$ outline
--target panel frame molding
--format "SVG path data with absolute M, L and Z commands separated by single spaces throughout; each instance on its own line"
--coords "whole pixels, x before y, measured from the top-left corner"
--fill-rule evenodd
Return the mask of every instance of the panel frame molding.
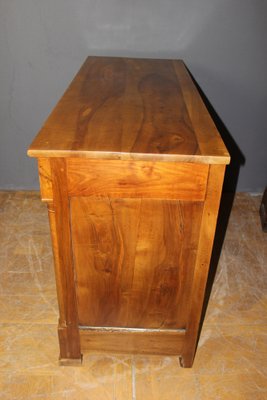
M 73 254 L 70 209 L 71 194 L 70 196 L 68 172 L 66 158 L 51 158 L 46 160 L 42 159 L 39 165 L 43 172 L 40 180 L 42 189 L 41 193 L 43 201 L 47 203 L 53 247 L 55 271 L 59 309 L 59 317 L 58 332 L 60 347 L 60 364 L 66 365 L 82 361 L 82 351 L 110 351 L 149 354 L 177 354 L 180 358 L 181 367 L 191 367 L 194 359 L 199 335 L 201 315 L 217 219 L 225 169 L 225 165 L 210 165 L 208 169 L 207 185 L 202 213 L 197 253 L 191 286 L 189 308 L 186 326 L 182 329 L 159 329 L 108 327 L 94 327 L 80 326 L 78 316 L 74 259 Z M 120 350 L 120 343 L 124 343 Z M 167 342 L 166 346 L 162 343 Z

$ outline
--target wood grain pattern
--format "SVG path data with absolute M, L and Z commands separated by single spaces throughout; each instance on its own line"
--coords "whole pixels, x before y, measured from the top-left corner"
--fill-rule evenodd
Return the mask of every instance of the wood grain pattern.
M 80 197 L 72 197 L 71 202 L 71 218 L 73 247 L 76 276 L 76 289 L 78 305 L 79 323 L 82 325 L 145 328 L 183 328 L 187 322 L 188 294 L 192 280 L 203 204 L 199 202 L 189 202 L 131 199 L 103 199 Z
M 193 129 L 196 136 L 199 148 L 201 154 L 205 154 L 206 163 L 214 164 L 228 164 L 230 160 L 229 154 L 211 117 L 201 98 L 201 97 L 190 76 L 186 68 L 180 63 L 174 61 L 173 63 L 176 73 L 177 79 L 180 84 L 181 89 Z
M 198 337 L 200 320 L 209 268 L 217 220 L 223 182 L 225 170 L 225 166 L 221 165 L 211 165 L 210 168 L 206 199 L 204 206 L 200 230 L 200 238 L 198 248 L 195 268 L 190 297 L 190 303 L 188 309 L 188 323 L 186 327 L 187 330 L 181 359 L 182 366 L 187 367 L 191 367 L 193 363 Z
M 65 304 L 65 300 L 64 289 L 65 289 L 64 282 L 62 278 L 62 268 L 63 268 L 60 256 L 60 252 L 59 247 L 60 245 L 58 241 L 57 229 L 56 224 L 55 209 L 53 204 L 49 203 L 47 206 L 49 219 L 50 229 L 50 234 L 52 242 L 54 265 L 55 276 L 56 282 L 57 296 L 59 311 L 59 325 L 65 326 L 67 317 L 66 318 L 67 313 Z
M 204 164 L 176 163 L 172 162 L 168 163 L 160 162 L 155 163 L 151 162 L 143 161 L 99 160 L 71 159 L 67 159 L 68 191 L 70 196 L 87 196 L 121 198 L 144 198 L 175 199 L 195 201 L 203 201 L 205 197 L 206 186 L 209 166 Z
M 163 354 L 177 354 L 181 356 L 181 364 L 186 367 L 192 366 L 198 337 L 200 321 L 225 167 L 231 159 L 182 61 L 104 57 L 89 57 L 57 105 L 28 150 L 30 156 L 38 157 L 42 199 L 48 202 L 60 315 L 58 330 L 61 360 L 81 360 L 81 351 L 92 350 Z
M 84 352 L 88 351 L 92 352 L 103 352 L 143 354 L 153 354 L 176 355 L 180 355 L 181 353 L 185 337 L 184 332 L 179 332 L 175 331 L 171 332 L 164 332 L 160 330 L 156 332 L 143 331 L 139 332 L 128 330 L 120 332 L 112 330 L 109 331 L 102 329 L 94 331 L 80 329 L 80 336 L 81 346 Z
M 42 201 L 47 202 L 51 202 L 53 199 L 53 191 L 52 186 L 51 169 L 50 162 L 49 158 L 39 158 L 38 161 L 38 168 L 40 185 L 41 197 Z
M 67 190 L 67 186 L 66 167 L 64 159 L 51 159 L 51 169 L 53 193 L 53 198 L 54 214 L 50 213 L 51 231 L 53 239 L 54 249 L 54 254 L 58 291 L 59 305 L 61 309 L 58 331 L 60 346 L 60 358 L 65 359 L 67 358 L 80 359 L 81 357 L 78 327 L 78 321 L 76 297 L 74 282 L 73 257 L 72 254 L 70 225 L 69 204 Z
M 28 155 L 36 157 L 85 157 L 94 158 L 177 161 L 205 163 L 229 163 L 229 155 L 208 114 L 193 84 L 189 85 L 185 66 L 182 61 L 104 57 L 89 57 L 86 61 L 28 150 Z

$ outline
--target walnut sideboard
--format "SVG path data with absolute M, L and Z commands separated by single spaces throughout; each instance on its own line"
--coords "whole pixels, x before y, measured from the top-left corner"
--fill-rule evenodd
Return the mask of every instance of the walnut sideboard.
M 196 349 L 199 327 L 225 168 L 230 159 L 227 150 L 210 117 L 182 61 L 107 57 L 88 57 L 28 150 L 28 155 L 38 159 L 41 195 L 48 207 L 53 248 L 59 312 L 58 336 L 62 363 L 80 359 L 84 351 L 103 351 L 179 355 L 183 367 L 191 367 Z

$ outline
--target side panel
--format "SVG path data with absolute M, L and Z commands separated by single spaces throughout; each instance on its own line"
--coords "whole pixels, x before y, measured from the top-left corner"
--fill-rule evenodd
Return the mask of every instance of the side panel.
M 199 236 L 199 231 L 203 206 L 203 202 L 185 202 L 173 200 L 131 199 L 118 199 L 83 197 L 74 197 L 70 199 L 72 240 L 76 280 L 76 288 L 79 325 L 102 327 L 163 328 L 184 328 L 187 321 L 189 300 Z
M 198 336 L 201 313 L 215 229 L 225 166 L 215 165 L 210 166 L 203 201 L 193 196 L 185 200 L 177 185 L 176 199 L 166 197 L 174 181 L 163 178 L 167 185 L 162 192 L 162 198 L 149 198 L 144 191 L 139 198 L 137 189 L 133 197 L 110 196 L 104 191 L 97 195 L 88 188 L 88 194 L 78 191 L 72 194 L 70 187 L 75 187 L 75 183 L 68 175 L 67 159 L 43 159 L 38 163 L 40 168 L 43 200 L 48 202 L 53 245 L 60 315 L 59 325 L 60 355 L 62 363 L 65 359 L 81 360 L 80 339 L 83 350 L 95 350 L 102 349 L 119 351 L 122 347 L 131 352 L 162 354 L 181 354 L 182 366 L 192 366 Z M 103 180 L 112 175 L 103 172 Z M 116 173 L 112 182 L 116 184 Z M 140 183 L 137 178 L 136 185 Z

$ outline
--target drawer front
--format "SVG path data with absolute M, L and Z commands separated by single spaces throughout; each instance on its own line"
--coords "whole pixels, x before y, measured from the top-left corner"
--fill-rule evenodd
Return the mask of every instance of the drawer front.
M 177 199 L 187 201 L 203 201 L 205 197 L 209 166 L 205 164 L 139 161 L 107 160 L 74 159 L 67 159 L 68 192 L 70 196 L 87 196 L 100 197 L 123 198 L 143 198 L 166 199 Z
M 71 197 L 70 202 L 72 241 L 76 282 L 76 291 L 79 321 L 80 326 L 177 329 L 183 329 L 186 325 L 188 314 L 188 307 L 190 295 L 203 208 L 203 202 L 184 202 L 173 200 L 141 199 L 115 199 L 84 197 Z

